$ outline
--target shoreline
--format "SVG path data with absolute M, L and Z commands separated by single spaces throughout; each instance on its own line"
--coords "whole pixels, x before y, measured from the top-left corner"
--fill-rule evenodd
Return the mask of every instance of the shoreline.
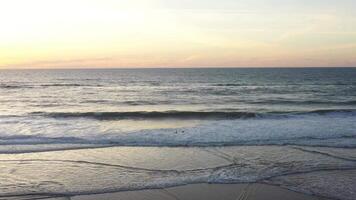
M 355 190 L 354 177 L 356 177 L 355 149 L 319 148 L 312 147 L 296 148 L 292 146 L 239 146 L 237 147 L 180 148 L 154 147 L 114 147 L 60 151 L 55 151 L 20 154 L 0 154 L 0 159 L 3 165 L 1 170 L 8 183 L 3 183 L 3 189 L 1 199 L 49 199 L 53 200 L 66 199 L 84 200 L 98 199 L 145 200 L 149 199 L 166 200 L 177 199 L 181 200 L 200 199 L 212 200 L 219 199 L 244 200 L 281 199 L 285 200 L 350 199 L 353 195 Z M 18 184 L 20 177 L 26 184 L 14 189 L 6 186 L 10 184 Z
M 217 184 L 200 183 L 196 184 L 191 184 L 158 189 L 149 189 L 108 193 L 99 194 L 81 195 L 65 197 L 72 200 L 94 200 L 98 199 L 113 200 L 148 200 L 152 199 L 157 200 L 198 200 L 200 199 L 209 200 L 276 200 L 280 199 L 287 200 L 330 200 L 330 199 L 322 197 L 300 193 L 277 186 L 261 183 L 237 184 Z M 62 198 L 50 198 L 53 200 Z

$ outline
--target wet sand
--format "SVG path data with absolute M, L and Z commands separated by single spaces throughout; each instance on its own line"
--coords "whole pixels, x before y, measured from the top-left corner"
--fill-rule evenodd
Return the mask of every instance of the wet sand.
M 324 198 L 303 194 L 295 192 L 276 186 L 255 183 L 257 184 L 194 184 L 181 186 L 162 189 L 157 189 L 121 192 L 92 195 L 84 195 L 71 197 L 72 200 L 95 200 L 99 199 L 112 200 L 327 200 Z
M 221 200 L 238 199 L 242 200 L 277 199 L 290 200 L 307 199 L 321 199 L 310 194 L 334 199 L 355 200 L 356 185 L 355 180 L 356 174 L 355 149 L 342 149 L 318 147 L 278 146 L 245 146 L 235 147 L 118 147 L 96 148 L 42 152 L 5 154 L 0 154 L 2 179 L 0 199 L 90 199 L 142 199 L 178 199 L 185 200 L 194 199 Z M 205 184 L 209 183 L 233 183 L 243 183 L 250 182 L 255 184 Z M 189 184 L 184 186 L 170 187 L 183 184 Z M 164 189 L 148 189 L 150 188 L 166 188 Z

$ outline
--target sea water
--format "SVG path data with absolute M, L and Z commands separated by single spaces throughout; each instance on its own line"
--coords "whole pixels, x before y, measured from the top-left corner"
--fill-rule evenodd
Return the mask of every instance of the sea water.
M 330 197 L 334 197 L 325 191 L 338 190 L 335 185 L 320 184 L 327 174 L 333 172 L 334 180 L 354 185 L 356 162 L 356 68 L 311 68 L 229 69 L 217 68 L 213 69 L 115 69 L 67 70 L 0 70 L 0 147 L 1 167 L 0 196 L 7 197 L 29 195 L 71 195 L 162 187 L 199 182 L 218 183 L 264 182 L 307 193 Z M 334 192 L 336 198 L 356 199 L 352 194 Z M 355 193 L 355 187 L 338 187 Z M 299 187 L 301 179 L 305 180 L 304 185 Z M 79 174 L 81 179 L 74 179 Z

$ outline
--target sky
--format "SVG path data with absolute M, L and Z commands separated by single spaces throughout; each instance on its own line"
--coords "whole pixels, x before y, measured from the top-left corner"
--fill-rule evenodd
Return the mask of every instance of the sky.
M 80 68 L 143 67 L 356 67 L 356 0 L 129 0 L 0 0 L 0 68 Z

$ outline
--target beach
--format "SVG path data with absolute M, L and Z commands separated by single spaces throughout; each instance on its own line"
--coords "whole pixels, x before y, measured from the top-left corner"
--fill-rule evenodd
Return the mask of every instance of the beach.
M 223 195 L 224 199 L 316 199 L 320 197 L 335 199 L 354 199 L 356 167 L 355 157 L 356 153 L 354 149 L 323 148 L 290 146 L 232 146 L 225 147 L 112 147 L 27 153 L 0 154 L 2 179 L 1 188 L 3 198 L 60 198 L 87 199 L 203 199 L 218 199 Z M 22 187 L 12 187 L 18 185 Z
M 196 184 L 165 188 L 157 189 L 130 191 L 110 193 L 85 195 L 59 197 L 51 197 L 44 195 L 34 195 L 21 198 L 22 197 L 9 197 L 6 199 L 36 199 L 59 200 L 95 200 L 99 199 L 112 200 L 153 200 L 151 199 L 160 200 L 197 200 L 201 199 L 208 200 L 218 200 L 222 199 L 227 200 L 272 200 L 276 199 L 291 200 L 331 200 L 326 198 L 311 195 L 307 195 L 281 188 L 281 187 L 256 183 L 254 184 Z
M 73 200 L 93 200 L 97 199 L 116 200 L 147 200 L 151 199 L 160 200 L 197 200 L 201 199 L 208 200 L 218 200 L 222 199 L 227 200 L 272 200 L 276 199 L 291 200 L 328 200 L 324 198 L 303 194 L 280 188 L 280 187 L 261 184 L 196 184 L 194 185 L 188 185 L 176 187 L 160 189 L 138 191 L 134 191 L 114 193 L 93 195 L 87 195 L 70 197 Z
M 0 0 L 0 200 L 265 200 L 356 200 L 356 0 L 100 0 Z

